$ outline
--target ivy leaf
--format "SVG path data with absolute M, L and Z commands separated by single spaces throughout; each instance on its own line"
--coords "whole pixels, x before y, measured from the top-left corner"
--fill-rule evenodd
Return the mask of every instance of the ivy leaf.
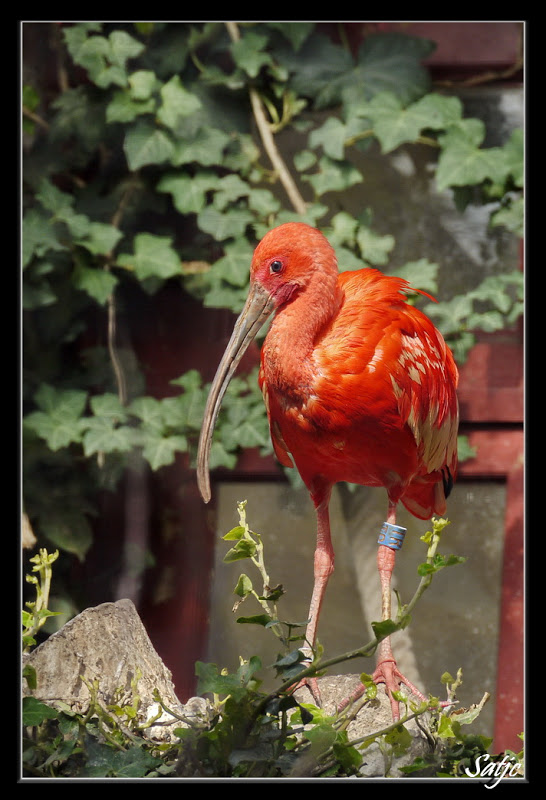
M 512 175 L 515 185 L 519 187 L 523 187 L 524 155 L 524 137 L 522 129 L 515 129 L 512 133 L 508 142 L 504 145 L 504 149 L 506 158 L 506 169 L 508 174 Z
M 248 284 L 249 274 L 249 266 L 252 254 L 252 249 L 249 245 L 247 239 L 239 238 L 232 242 L 227 242 L 224 248 L 225 254 L 212 265 L 211 270 L 211 278 L 217 276 L 222 279 L 235 286 L 244 287 Z
M 232 174 L 224 177 L 217 180 L 213 203 L 215 208 L 222 211 L 231 203 L 239 198 L 248 196 L 251 187 L 237 175 Z
M 202 231 L 210 234 L 215 240 L 220 241 L 230 238 L 234 238 L 243 237 L 247 226 L 253 219 L 252 213 L 244 209 L 233 209 L 223 213 L 212 207 L 208 207 L 198 214 L 197 222 Z
M 157 432 L 162 432 L 164 428 L 163 414 L 162 409 L 161 402 L 155 398 L 151 397 L 139 397 L 134 400 L 129 407 L 130 412 L 138 417 L 146 427 Z
M 162 100 L 162 104 L 159 109 L 157 115 L 160 122 L 175 131 L 181 118 L 189 116 L 201 108 L 201 102 L 198 97 L 185 89 L 182 84 L 178 75 L 174 75 L 169 81 L 162 86 L 160 93 Z
M 154 72 L 150 70 L 138 70 L 130 75 L 128 80 L 129 86 L 129 94 L 132 99 L 136 101 L 145 101 L 150 99 L 154 90 L 158 86 L 158 81 Z
M 84 432 L 82 441 L 85 455 L 90 456 L 96 453 L 127 452 L 133 448 L 135 443 L 133 430 L 126 426 L 120 427 L 116 427 L 112 419 L 101 417 L 91 417 L 82 421 L 82 426 Z
M 95 300 L 101 305 L 104 305 L 114 290 L 117 283 L 117 278 L 109 272 L 103 269 L 89 268 L 79 265 L 75 270 L 73 276 L 74 285 L 78 288 L 85 291 Z
M 23 697 L 22 704 L 22 722 L 23 726 L 37 726 L 47 719 L 55 719 L 58 715 L 58 711 L 35 698 L 31 696 Z
M 77 442 L 81 441 L 80 419 L 84 409 L 87 397 L 87 392 L 75 390 L 58 390 L 48 384 L 42 384 L 36 393 L 34 398 L 40 410 L 32 412 L 25 417 L 24 424 L 46 441 L 50 449 L 57 450 L 67 446 L 72 442 Z
M 146 749 L 139 745 L 132 745 L 126 749 L 118 750 L 101 745 L 97 742 L 91 741 L 86 752 L 87 757 L 86 764 L 81 773 L 82 777 L 95 778 L 143 778 L 150 772 L 163 763 L 161 759 L 153 756 Z
M 90 401 L 91 410 L 95 416 L 106 417 L 118 422 L 123 421 L 127 418 L 127 413 L 126 409 L 121 403 L 117 395 L 110 393 L 103 393 L 105 394 L 93 396 Z
M 112 225 L 104 223 L 91 221 L 89 225 L 84 239 L 76 240 L 76 243 L 85 248 L 94 255 L 107 255 L 112 252 L 122 237 L 121 231 Z
M 298 51 L 310 35 L 315 27 L 315 22 L 268 22 L 268 26 L 281 32 L 291 43 L 295 51 Z
M 302 176 L 302 179 L 308 181 L 312 186 L 317 196 L 320 196 L 329 191 L 343 191 L 355 184 L 362 182 L 363 178 L 359 170 L 347 161 L 334 160 L 326 155 L 320 159 L 318 164 L 319 170 L 318 172 L 308 176 Z
M 408 281 L 413 288 L 425 291 L 432 294 L 436 292 L 438 287 L 437 280 L 439 265 L 429 261 L 425 258 L 421 258 L 416 261 L 409 262 L 396 270 L 396 276 Z
M 267 52 L 263 52 L 263 48 L 268 44 L 268 36 L 258 34 L 253 31 L 248 31 L 238 40 L 231 43 L 231 52 L 236 65 L 251 77 L 255 78 L 263 66 L 273 64 L 272 58 Z
M 403 143 L 417 140 L 423 129 L 442 129 L 453 123 L 461 117 L 461 104 L 457 98 L 449 98 L 433 94 L 429 94 L 415 102 L 405 107 L 399 97 L 391 92 L 383 92 L 373 97 L 368 103 L 359 106 L 358 114 L 367 117 L 372 121 L 375 134 L 380 142 L 383 153 L 391 152 Z
M 336 160 L 342 160 L 344 155 L 345 143 L 346 138 L 348 138 L 346 125 L 338 119 L 334 117 L 329 117 L 321 127 L 312 130 L 309 137 L 309 143 L 310 147 L 315 148 L 322 146 L 325 154 Z
M 181 214 L 198 213 L 204 209 L 207 203 L 207 193 L 218 186 L 218 177 L 212 172 L 202 170 L 191 176 L 185 174 L 169 173 L 161 179 L 157 187 L 158 191 L 170 193 L 176 208 Z
M 177 141 L 170 159 L 174 166 L 195 162 L 204 166 L 215 166 L 222 162 L 224 150 L 230 142 L 230 138 L 228 134 L 217 128 L 209 126 L 201 128 L 190 137 L 181 138 Z
M 176 398 L 165 398 L 162 402 L 164 407 L 165 419 L 167 423 L 180 430 L 188 430 L 199 431 L 201 427 L 204 407 L 206 400 L 206 391 L 202 384 L 201 375 L 195 370 L 190 370 L 179 378 L 171 381 L 172 384 L 180 386 L 184 389 L 183 394 Z
M 436 181 L 440 191 L 452 186 L 463 186 L 476 184 L 488 179 L 496 182 L 503 179 L 506 172 L 506 163 L 504 151 L 501 147 L 487 148 L 480 148 L 485 132 L 485 126 L 481 120 L 473 119 L 463 120 L 463 124 L 451 128 L 439 138 L 442 150 L 438 160 L 436 175 Z
M 389 254 L 392 250 L 395 244 L 394 236 L 388 235 L 379 235 L 366 226 L 360 226 L 357 231 L 356 238 L 363 259 L 372 264 L 377 265 L 382 265 L 387 263 Z
M 171 436 L 165 437 L 153 433 L 147 433 L 144 438 L 143 455 L 149 463 L 151 467 L 154 471 L 162 467 L 173 463 L 177 453 L 186 452 L 188 447 L 187 439 L 183 436 Z
M 24 269 L 30 263 L 34 255 L 39 257 L 44 255 L 50 250 L 58 251 L 65 250 L 66 246 L 58 241 L 56 234 L 50 219 L 37 209 L 31 209 L 24 216 L 22 227 L 22 264 Z
M 421 62 L 434 51 L 436 45 L 432 41 L 419 37 L 414 37 L 396 32 L 386 32 L 367 37 L 359 50 L 358 63 L 353 76 L 354 83 L 349 88 L 350 92 L 363 88 L 368 97 L 383 91 L 391 91 L 404 105 L 415 100 L 426 93 L 430 84 L 430 75 Z
M 106 88 L 112 84 L 124 87 L 127 83 L 126 63 L 130 58 L 134 58 L 141 54 L 145 46 L 122 30 L 114 30 L 108 38 L 93 35 L 88 37 L 87 33 L 97 29 L 77 24 L 63 31 L 67 47 L 75 62 L 87 70 L 90 78 L 99 88 Z
M 162 163 L 171 159 L 175 151 L 175 147 L 168 134 L 154 126 L 150 121 L 139 120 L 126 134 L 123 146 L 129 167 L 133 172 L 146 165 Z
M 146 233 L 141 233 L 134 237 L 134 255 L 122 254 L 115 260 L 118 265 L 132 269 L 140 281 L 150 277 L 166 279 L 181 274 L 181 263 L 178 255 L 171 246 L 171 238 Z

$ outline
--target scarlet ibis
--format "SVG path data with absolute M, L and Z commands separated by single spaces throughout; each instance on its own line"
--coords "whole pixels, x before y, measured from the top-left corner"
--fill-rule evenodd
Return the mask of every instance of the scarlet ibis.
M 396 511 L 399 501 L 419 520 L 445 514 L 447 499 L 457 473 L 458 403 L 456 393 L 458 370 L 443 337 L 425 314 L 407 302 L 408 282 L 371 268 L 339 273 L 334 249 L 320 231 L 303 223 L 286 223 L 268 232 L 257 246 L 251 262 L 249 294 L 210 388 L 198 451 L 198 483 L 205 503 L 211 498 L 208 463 L 213 431 L 224 393 L 244 353 L 267 318 L 275 314 L 262 347 L 259 380 L 265 402 L 275 454 L 282 465 L 297 468 L 311 496 L 317 514 L 317 536 L 314 560 L 314 583 L 306 632 L 308 648 L 315 645 L 318 621 L 326 586 L 334 567 L 328 507 L 332 486 L 340 481 L 385 488 L 388 496 L 387 516 L 378 540 L 377 564 L 380 576 L 383 620 L 391 617 L 391 576 L 405 530 L 396 524 Z M 385 684 L 395 720 L 399 718 L 398 704 L 391 693 L 403 684 L 424 700 L 423 696 L 398 669 L 388 637 L 379 643 L 374 681 Z

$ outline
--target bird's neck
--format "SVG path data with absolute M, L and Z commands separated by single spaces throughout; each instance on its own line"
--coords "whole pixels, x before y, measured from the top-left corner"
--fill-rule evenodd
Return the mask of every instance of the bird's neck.
M 315 369 L 312 354 L 318 339 L 338 312 L 342 301 L 342 291 L 338 286 L 337 271 L 331 276 L 318 275 L 292 300 L 278 310 L 272 322 L 263 347 L 263 360 L 266 380 L 270 389 L 276 390 L 285 396 L 291 395 L 296 401 L 300 394 L 306 398 L 315 376 Z

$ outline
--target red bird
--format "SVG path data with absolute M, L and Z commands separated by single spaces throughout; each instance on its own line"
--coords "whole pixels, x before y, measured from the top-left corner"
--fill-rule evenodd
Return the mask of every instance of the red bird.
M 297 468 L 313 500 L 317 516 L 317 539 L 314 560 L 314 584 L 305 639 L 310 647 L 315 644 L 318 619 L 328 579 L 334 568 L 328 508 L 332 486 L 339 481 L 386 488 L 388 499 L 387 518 L 380 535 L 377 560 L 381 583 L 383 620 L 391 617 L 391 574 L 406 529 L 396 525 L 396 511 L 399 501 L 420 520 L 446 513 L 446 499 L 456 478 L 458 415 L 456 391 L 458 373 L 454 360 L 439 331 L 421 311 L 406 303 L 404 295 L 412 290 L 406 281 L 369 268 L 339 274 L 335 252 L 321 231 L 302 223 L 287 223 L 268 232 L 255 250 L 251 264 L 249 293 L 211 387 L 201 433 L 198 457 L 198 481 L 204 501 L 210 500 L 208 461 L 213 430 L 225 390 L 244 352 L 270 314 L 275 314 L 261 352 L 260 384 L 266 405 L 275 455 L 284 466 Z M 403 683 L 420 697 L 424 696 L 399 672 L 387 637 L 378 646 L 374 682 L 385 684 L 395 720 L 399 718 L 398 704 L 391 694 Z

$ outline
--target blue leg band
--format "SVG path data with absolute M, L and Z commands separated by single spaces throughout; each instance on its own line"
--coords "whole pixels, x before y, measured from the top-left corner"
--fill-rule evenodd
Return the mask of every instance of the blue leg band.
M 382 527 L 379 535 L 378 544 L 387 546 L 395 550 L 401 549 L 406 531 L 407 529 L 401 526 L 395 525 L 385 522 Z

